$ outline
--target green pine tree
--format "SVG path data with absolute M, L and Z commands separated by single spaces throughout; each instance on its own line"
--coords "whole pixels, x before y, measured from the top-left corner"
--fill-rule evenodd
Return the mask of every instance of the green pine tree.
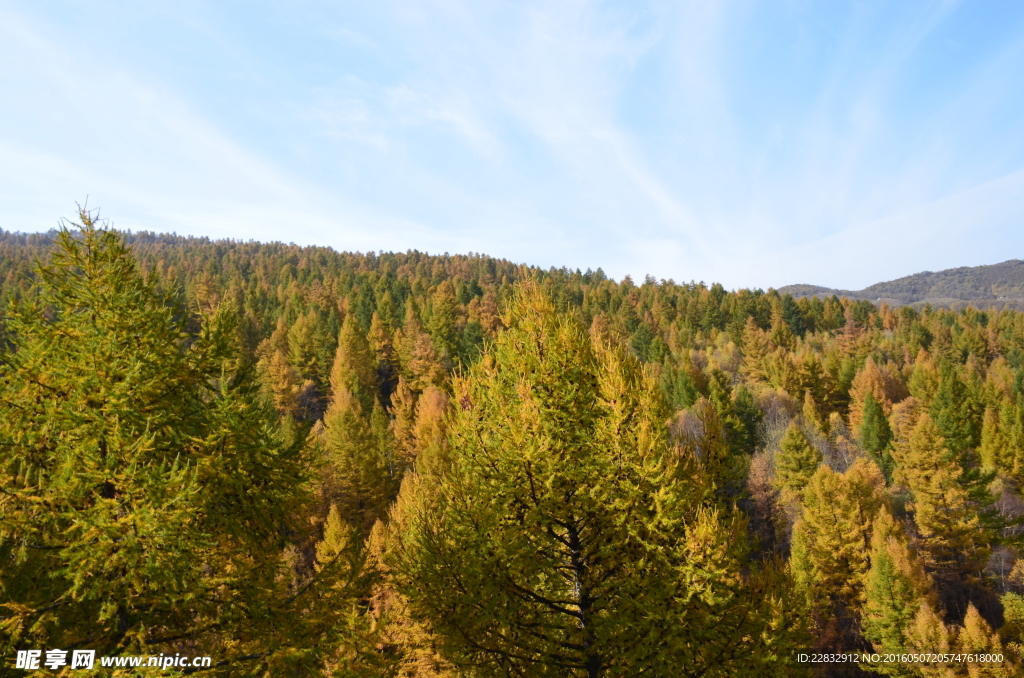
M 943 362 L 940 367 L 938 389 L 930 408 L 930 414 L 940 434 L 944 439 L 947 450 L 961 458 L 979 445 L 983 411 L 951 363 Z
M 677 409 L 684 409 L 690 407 L 701 397 L 701 393 L 695 384 L 688 368 L 690 367 L 687 360 L 684 364 L 667 373 L 673 377 L 670 387 L 672 394 L 671 404 Z
M 773 675 L 790 661 L 784 609 L 771 602 L 783 580 L 753 571 L 742 577 L 744 521 L 716 504 L 713 487 L 700 474 L 700 460 L 677 461 L 670 452 L 664 423 L 668 412 L 636 360 L 585 331 L 571 314 L 559 316 L 537 287 L 526 286 L 506 316 L 509 326 L 465 381 L 457 383 L 446 458 L 417 460 L 418 473 L 404 483 L 386 562 L 414 614 L 432 625 L 446 659 L 473 675 L 656 675 L 671 666 L 675 676 Z
M 887 478 L 891 478 L 893 463 L 890 447 L 893 436 L 882 406 L 871 392 L 867 392 L 863 401 L 862 420 L 859 433 L 862 447 L 882 469 Z
M 752 455 L 757 443 L 757 431 L 764 415 L 755 403 L 752 394 L 742 383 L 735 391 L 733 401 L 733 410 L 739 422 L 735 432 L 737 441 L 737 449 Z
M 782 490 L 798 494 L 802 491 L 823 461 L 822 455 L 808 440 L 796 422 L 791 422 L 780 443 L 780 448 L 776 455 L 775 461 L 776 469 L 776 484 Z
M 877 653 L 901 653 L 907 651 L 907 634 L 922 603 L 930 598 L 931 582 L 909 548 L 901 530 L 888 511 L 883 508 L 876 519 L 872 538 L 871 567 L 867 575 L 865 590 L 866 600 L 861 623 L 864 637 L 872 643 Z M 901 663 L 881 664 L 878 668 L 889 676 L 917 676 L 913 668 Z
M 392 436 L 385 423 L 380 420 L 384 416 L 379 404 L 374 401 L 374 407 L 380 410 L 374 422 L 365 410 L 362 404 L 346 386 L 344 378 L 339 378 L 332 383 L 334 394 L 323 420 L 323 430 L 319 440 L 327 463 L 326 478 L 328 500 L 342 508 L 345 518 L 365 535 L 376 520 L 383 516 L 393 492 L 393 480 L 397 475 L 393 458 L 390 457 Z M 345 369 L 338 369 L 337 362 L 333 374 L 342 377 L 348 373 Z M 339 349 L 339 359 L 344 358 Z
M 457 326 L 458 314 L 458 302 L 455 295 L 453 285 L 447 280 L 438 285 L 432 298 L 431 313 L 428 328 L 435 347 L 441 359 L 449 365 L 453 365 L 459 354 L 460 334 Z
M 318 670 L 333 647 L 316 599 L 335 605 L 339 600 L 309 580 L 319 596 L 296 596 L 290 588 L 285 547 L 291 536 L 302 536 L 307 464 L 300 445 L 284 445 L 272 405 L 261 397 L 247 361 L 235 354 L 234 327 L 236 315 L 228 301 L 201 324 L 179 304 L 176 292 L 163 290 L 154 276 L 143 277 L 122 237 L 101 227 L 83 209 L 78 233 L 61 228 L 49 264 L 40 267 L 34 293 L 8 310 L 7 341 L 0 358 L 0 560 L 0 653 L 10 657 L 14 649 L 87 647 L 102 655 L 171 653 L 186 646 L 200 648 L 224 663 L 215 673 L 241 675 Z M 299 655 L 282 650 L 302 638 L 315 640 Z

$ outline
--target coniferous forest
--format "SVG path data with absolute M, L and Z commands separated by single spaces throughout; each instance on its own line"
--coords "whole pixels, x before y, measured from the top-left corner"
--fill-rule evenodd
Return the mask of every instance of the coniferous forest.
M 91 648 L 104 655 L 203 654 L 214 658 L 205 675 L 445 678 L 500 676 L 1016 676 L 1024 664 L 1024 315 L 1012 310 L 897 308 L 837 297 L 809 298 L 662 280 L 610 280 L 600 271 L 542 270 L 480 255 L 346 254 L 323 248 L 118 232 L 83 210 L 77 223 L 45 235 L 0 232 L 0 644 L 5 663 L 23 648 Z M 798 653 L 1003 655 L 1003 662 L 801 663 Z

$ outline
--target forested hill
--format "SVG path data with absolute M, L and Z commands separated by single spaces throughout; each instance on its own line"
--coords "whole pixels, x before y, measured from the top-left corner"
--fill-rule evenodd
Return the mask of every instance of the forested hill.
M 829 331 L 843 327 L 850 312 L 856 322 L 865 323 L 876 308 L 868 302 L 841 302 L 838 298 L 812 299 L 798 302 L 788 296 L 755 289 L 729 293 L 721 286 L 647 279 L 638 285 L 628 277 L 620 282 L 608 279 L 601 270 L 540 269 L 482 255 L 430 255 L 418 252 L 369 254 L 340 253 L 330 248 L 254 242 L 222 241 L 142 232 L 122 234 L 144 269 L 154 269 L 162 281 L 181 289 L 191 304 L 210 307 L 226 296 L 234 299 L 244 311 L 250 350 L 282 323 L 290 326 L 306 313 L 320 338 L 319 376 L 325 381 L 330 367 L 329 353 L 344 316 L 351 311 L 364 331 L 369 331 L 375 310 L 383 320 L 401 325 L 409 313 L 429 330 L 442 331 L 448 359 L 468 360 L 500 326 L 499 309 L 515 283 L 533 277 L 547 285 L 560 309 L 575 308 L 589 325 L 595 315 L 604 314 L 617 333 L 627 337 L 642 358 L 660 363 L 668 354 L 668 345 L 700 332 L 725 331 L 738 342 L 748 315 L 764 328 L 770 327 L 773 306 L 801 337 L 806 331 Z M 53 234 L 0 233 L 0 281 L 4 297 L 29 289 L 35 259 L 46 259 Z M 449 327 L 441 328 L 433 318 L 437 288 L 445 282 L 444 295 L 452 294 Z
M 911 304 L 921 308 L 926 303 L 936 307 L 962 307 L 970 304 L 981 308 L 1006 306 L 1019 309 L 1024 308 L 1024 260 L 1013 259 L 998 264 L 972 267 L 962 267 L 935 272 L 926 271 L 886 282 L 877 283 L 858 291 L 841 290 L 805 284 L 790 285 L 782 288 L 778 292 L 796 297 L 834 295 L 880 303 L 884 301 L 892 305 Z
M 600 271 L 534 268 L 480 255 L 350 254 L 323 248 L 106 231 L 81 212 L 81 231 L 0 237 L 0 658 L 33 648 L 89 648 L 101 655 L 212 655 L 211 675 L 445 678 L 549 675 L 589 678 L 643 675 L 713 677 L 1021 675 L 1024 655 L 1024 314 L 1008 309 L 915 308 L 833 295 L 802 296 L 652 279 L 612 281 Z M 955 653 L 969 658 L 903 667 L 799 664 L 797 652 Z

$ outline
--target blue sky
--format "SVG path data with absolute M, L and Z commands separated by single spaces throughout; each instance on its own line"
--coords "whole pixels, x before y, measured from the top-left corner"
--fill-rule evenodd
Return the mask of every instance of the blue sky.
M 0 2 L 0 229 L 46 231 L 86 197 L 120 228 L 328 245 L 343 250 L 475 251 L 542 266 L 601 267 L 608 273 L 764 287 L 806 282 L 853 289 L 919 271 L 1024 258 L 1024 2 L 509 2 L 165 2 Z

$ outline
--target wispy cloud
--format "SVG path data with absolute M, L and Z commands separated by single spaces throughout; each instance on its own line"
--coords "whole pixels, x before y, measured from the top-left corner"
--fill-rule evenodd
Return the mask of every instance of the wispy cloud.
M 1024 166 L 1024 82 L 1024 12 L 939 1 L 906 5 L 668 2 L 473 3 L 451 0 L 411 4 L 253 3 L 241 14 L 199 2 L 73 12 L 72 5 L 9 3 L 0 13 L 0 84 L 11 100 L 0 112 L 0 218 L 4 228 L 45 229 L 86 193 L 122 226 L 327 244 L 343 249 L 478 250 L 545 266 L 604 267 L 609 273 L 766 286 L 797 282 L 857 286 L 927 268 L 1024 256 L 1019 172 Z
M 817 240 L 799 245 L 786 252 L 784 266 L 798 268 L 817 279 L 830 279 L 833 286 L 848 289 L 860 289 L 878 281 L 875 270 L 903 271 L 904 275 L 921 271 L 993 263 L 1020 255 L 1019 243 L 1008 242 L 1006 235 L 1019 232 L 1024 211 L 1024 169 L 934 202 L 866 224 L 860 224 Z M 839 275 L 833 270 L 837 261 L 843 265 Z

